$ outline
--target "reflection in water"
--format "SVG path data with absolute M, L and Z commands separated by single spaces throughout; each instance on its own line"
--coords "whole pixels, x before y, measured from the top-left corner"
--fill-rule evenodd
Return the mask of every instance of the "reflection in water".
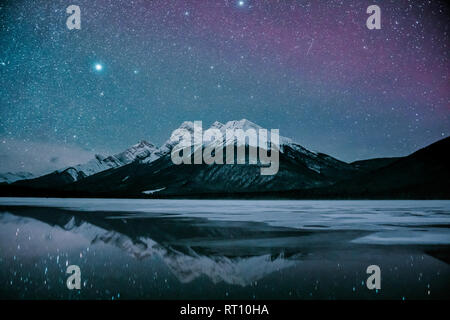
M 120 249 L 139 260 L 154 256 L 160 257 L 181 283 L 188 283 L 203 275 L 207 276 L 213 283 L 224 282 L 235 285 L 246 286 L 275 271 L 293 266 L 301 255 L 300 253 L 286 257 L 280 243 L 272 245 L 271 240 L 277 238 L 284 243 L 294 242 L 296 236 L 304 236 L 303 232 L 282 228 L 269 227 L 262 224 L 231 224 L 219 222 L 215 225 L 205 219 L 193 218 L 189 219 L 179 218 L 152 218 L 128 219 L 127 214 L 110 212 L 98 212 L 94 214 L 89 214 L 58 209 L 26 207 L 11 207 L 6 209 L 9 214 L 2 214 L 1 223 L 13 222 L 15 217 L 27 217 L 43 222 L 53 227 L 57 226 L 67 231 L 81 234 L 90 240 L 91 245 L 102 243 L 112 245 Z M 257 248 L 251 245 L 255 242 L 259 242 Z M 21 219 L 19 225 L 26 222 Z M 26 223 L 33 223 L 29 218 Z M 219 254 L 225 251 L 227 255 Z
M 419 298 L 429 298 L 432 292 L 442 298 L 449 287 L 448 245 L 449 234 L 447 225 L 441 223 L 427 228 L 416 222 L 414 227 L 407 226 L 396 232 L 394 221 L 386 221 L 381 234 L 375 228 L 333 229 L 318 225 L 315 230 L 308 221 L 302 221 L 309 228 L 293 228 L 260 222 L 207 219 L 204 215 L 165 214 L 161 212 L 138 213 L 131 211 L 82 211 L 40 206 L 0 205 L 0 281 L 10 289 L 1 289 L 0 297 L 20 297 L 78 298 L 64 289 L 65 267 L 77 258 L 87 279 L 83 286 L 92 290 L 84 298 L 112 296 L 111 289 L 102 286 L 112 282 L 120 293 L 131 298 L 201 298 L 228 297 L 231 291 L 235 297 L 304 298 L 362 298 L 372 297 L 365 287 L 365 268 L 372 263 L 384 264 L 384 288 L 391 287 L 384 298 L 396 298 L 404 288 L 398 284 L 411 282 L 418 290 L 407 289 Z M 385 244 L 398 236 L 403 240 L 411 238 L 410 246 Z M 43 278 L 44 292 L 35 284 L 42 275 L 41 264 L 45 266 Z M 168 272 L 179 282 L 170 282 L 168 276 L 160 280 L 161 275 Z M 50 262 L 56 260 L 58 267 L 57 273 L 52 273 Z M 411 237 L 409 231 L 423 236 Z M 202 292 L 205 288 L 212 291 L 208 294 Z M 417 246 L 417 238 L 424 242 Z M 101 284 L 92 279 L 103 279 Z M 159 285 L 151 291 L 147 288 Z
M 229 258 L 225 256 L 212 256 L 202 255 L 189 248 L 185 248 L 185 253 L 169 247 L 164 247 L 148 238 L 142 238 L 137 241 L 133 241 L 128 237 L 114 231 L 110 231 L 103 234 L 96 236 L 92 242 L 94 244 L 99 241 L 116 246 L 136 258 L 141 259 L 155 255 L 162 259 L 166 265 L 181 283 L 188 283 L 203 275 L 207 276 L 214 284 L 223 281 L 230 284 L 246 286 L 274 271 L 292 266 L 295 262 L 291 260 L 284 259 L 282 254 L 275 258 L 269 254 L 265 255 L 250 257 L 239 257 Z

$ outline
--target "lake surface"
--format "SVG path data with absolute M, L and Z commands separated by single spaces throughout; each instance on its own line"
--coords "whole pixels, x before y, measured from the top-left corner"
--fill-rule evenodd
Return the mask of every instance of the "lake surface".
M 194 200 L 79 199 L 15 198 L 0 198 L 0 298 L 23 299 L 449 299 L 450 285 L 450 201 L 274 201 Z M 377 264 L 381 269 L 381 290 L 368 290 L 366 267 Z M 70 265 L 79 265 L 82 285 L 80 290 L 68 290 L 66 268 Z

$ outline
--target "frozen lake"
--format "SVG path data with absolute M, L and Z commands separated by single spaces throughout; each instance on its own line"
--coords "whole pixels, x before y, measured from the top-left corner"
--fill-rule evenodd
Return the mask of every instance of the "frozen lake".
M 118 299 L 138 298 L 207 299 L 271 298 L 296 299 L 364 299 L 368 298 L 409 299 L 447 298 L 450 287 L 450 201 L 276 201 L 196 200 L 82 199 L 0 198 L 0 298 L 62 298 L 81 299 L 85 298 Z M 69 291 L 65 286 L 67 265 L 79 265 L 82 272 L 82 290 Z M 367 278 L 366 267 L 373 264 L 379 265 L 382 272 L 382 289 L 376 292 L 367 289 L 365 282 Z

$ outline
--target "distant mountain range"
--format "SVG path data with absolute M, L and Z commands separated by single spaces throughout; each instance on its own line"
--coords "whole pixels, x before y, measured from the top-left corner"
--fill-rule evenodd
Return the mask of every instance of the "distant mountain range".
M 62 169 L 40 177 L 10 180 L 0 185 L 0 195 L 36 196 L 89 197 L 107 197 L 234 198 L 331 198 L 335 199 L 368 198 L 437 198 L 450 199 L 450 181 L 449 156 L 450 138 L 443 139 L 406 157 L 372 159 L 347 163 L 325 154 L 310 151 L 288 138 L 280 137 L 280 148 L 279 171 L 275 176 L 265 176 L 260 174 L 260 164 L 216 164 L 176 165 L 172 163 L 170 153 L 177 141 L 170 139 L 159 148 L 148 142 L 142 141 L 121 153 L 106 157 L 98 155 L 88 163 Z M 211 127 L 224 132 L 228 129 L 257 129 L 262 128 L 247 119 L 225 123 L 215 122 Z M 179 127 L 192 132 L 193 122 L 185 122 Z M 236 143 L 224 140 L 222 144 Z M 252 147 L 246 144 L 247 151 Z
M 106 170 L 122 167 L 133 162 L 138 161 L 141 163 L 149 163 L 155 160 L 160 156 L 158 148 L 152 144 L 142 140 L 141 142 L 120 153 L 105 157 L 98 154 L 91 160 L 84 164 L 80 164 L 72 167 L 67 167 L 42 176 L 31 179 L 17 181 L 17 185 L 25 186 L 38 189 L 50 189 L 59 188 L 78 181 Z
M 11 183 L 19 180 L 30 179 L 34 177 L 34 176 L 32 173 L 28 172 L 9 172 L 5 173 L 1 173 L 0 176 L 0 183 L 4 183 L 3 182 L 7 183 Z

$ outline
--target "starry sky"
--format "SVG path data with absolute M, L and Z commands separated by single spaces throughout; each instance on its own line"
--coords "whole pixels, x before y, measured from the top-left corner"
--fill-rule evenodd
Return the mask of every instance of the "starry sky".
M 215 121 L 223 122 L 246 118 L 266 128 L 279 128 L 281 135 L 292 138 L 307 148 L 329 154 L 346 161 L 376 157 L 405 155 L 450 135 L 449 10 L 443 1 L 365 0 L 332 1 L 218 0 L 109 0 L 31 1 L 13 0 L 0 3 L 0 171 L 44 171 L 87 160 L 95 153 L 107 154 L 121 151 L 143 139 L 161 145 L 183 121 L 202 120 L 205 128 Z M 381 30 L 370 30 L 366 27 L 367 7 L 375 3 L 381 7 Z M 71 3 L 81 7 L 81 30 L 68 30 L 66 9 Z

